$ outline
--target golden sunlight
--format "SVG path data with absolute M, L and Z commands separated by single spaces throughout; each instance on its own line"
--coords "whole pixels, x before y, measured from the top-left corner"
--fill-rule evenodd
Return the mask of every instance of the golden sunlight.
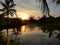
M 21 13 L 20 16 L 21 19 L 24 20 L 29 20 L 29 15 L 26 13 Z
M 21 29 L 23 33 L 25 30 L 25 26 L 22 26 Z

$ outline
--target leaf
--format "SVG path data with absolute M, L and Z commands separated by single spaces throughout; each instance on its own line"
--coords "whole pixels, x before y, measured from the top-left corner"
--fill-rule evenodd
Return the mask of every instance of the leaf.
M 0 11 L 6 11 L 4 9 L 0 9 Z
M 13 16 L 14 15 L 13 12 L 10 12 L 10 15 Z
M 10 3 L 13 4 L 14 4 L 14 1 L 13 0 L 9 0 Z
M 1 3 L 3 7 L 7 7 L 6 4 L 4 4 L 1 0 L 0 5 Z
M 50 14 L 50 12 L 49 7 L 46 0 L 41 0 L 42 4 L 42 8 L 44 10 L 42 10 L 44 14 L 46 12 L 49 16 Z
M 13 13 L 16 15 L 16 16 L 18 20 L 18 17 L 16 13 L 16 12 Z
M 5 3 L 8 7 L 10 2 L 9 1 L 9 0 L 5 0 Z
M 6 12 L 5 12 L 1 14 L 0 13 L 0 17 L 4 17 L 6 14 Z
M 10 11 L 12 11 L 16 12 L 16 10 L 14 9 L 10 9 Z
M 13 4 L 8 7 L 10 8 L 16 6 L 16 4 Z

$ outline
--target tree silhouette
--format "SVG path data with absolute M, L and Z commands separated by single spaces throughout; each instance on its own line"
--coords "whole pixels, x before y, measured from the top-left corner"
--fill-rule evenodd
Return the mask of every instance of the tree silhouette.
M 60 4 L 60 0 L 54 0 L 52 1 L 57 3 L 55 4 Z
M 41 6 L 43 14 L 44 15 L 46 15 L 50 16 L 50 10 L 48 4 L 46 0 L 39 0 L 39 7 L 40 5 L 40 1 L 42 3 Z M 60 0 L 53 0 L 52 1 L 57 3 L 55 4 L 60 4 Z M 38 0 L 36 0 L 36 1 L 37 1 Z M 47 14 L 45 14 L 45 13 L 46 13 Z
M 41 0 L 42 4 L 42 9 L 44 14 L 46 11 L 46 15 L 50 16 L 48 15 L 50 15 L 50 11 L 46 0 Z M 40 2 L 40 1 L 39 0 L 39 2 Z
M 1 14 L 0 15 L 4 15 L 1 17 L 7 16 L 7 37 L 8 35 L 8 21 L 9 15 L 13 16 L 15 14 L 17 17 L 16 12 L 17 11 L 13 8 L 17 5 L 13 3 L 15 2 L 11 0 L 5 0 L 5 2 L 4 4 L 1 0 L 0 3 L 3 7 L 4 8 L 0 9 L 0 11 L 4 12 Z

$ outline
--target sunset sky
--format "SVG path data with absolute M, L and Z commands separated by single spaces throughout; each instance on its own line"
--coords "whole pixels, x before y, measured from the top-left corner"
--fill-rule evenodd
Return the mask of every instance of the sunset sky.
M 38 0 L 37 1 L 36 3 L 36 0 L 14 0 L 16 4 L 16 8 L 18 16 L 20 16 L 21 13 L 27 13 L 29 16 L 34 15 L 36 17 L 40 17 L 38 16 L 42 17 L 43 16 L 39 7 L 39 5 Z M 56 17 L 59 16 L 60 16 L 60 5 L 56 5 L 55 3 L 52 3 L 52 0 L 47 0 L 47 2 L 49 6 L 51 13 L 51 15 Z M 2 1 L 3 0 L 1 0 L 1 1 Z

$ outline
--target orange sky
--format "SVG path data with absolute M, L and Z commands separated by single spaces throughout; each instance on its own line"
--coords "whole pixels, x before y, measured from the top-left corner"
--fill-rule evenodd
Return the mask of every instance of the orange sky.
M 22 14 L 21 13 L 25 13 L 25 16 L 24 17 L 26 17 L 26 18 L 28 17 L 31 16 L 31 15 L 34 16 L 37 19 L 37 17 L 42 17 L 43 15 L 42 14 L 41 8 L 39 8 L 39 3 L 38 2 L 36 2 L 36 0 L 14 0 L 15 3 L 16 4 L 16 7 L 15 7 L 17 11 L 17 15 L 18 15 L 18 17 L 23 17 L 23 16 L 21 16 Z M 57 7 L 56 4 L 52 3 L 52 0 L 47 0 L 47 3 L 48 3 L 51 13 L 50 13 L 52 16 L 55 16 L 55 17 L 60 16 L 60 8 L 59 8 L 60 6 L 58 5 Z M 2 6 L 0 5 L 0 8 L 2 8 Z M 0 0 L 0 1 L 4 1 L 4 0 Z M 15 15 L 14 17 L 16 17 Z M 28 14 L 26 15 L 26 14 Z M 27 15 L 29 15 L 27 16 Z

